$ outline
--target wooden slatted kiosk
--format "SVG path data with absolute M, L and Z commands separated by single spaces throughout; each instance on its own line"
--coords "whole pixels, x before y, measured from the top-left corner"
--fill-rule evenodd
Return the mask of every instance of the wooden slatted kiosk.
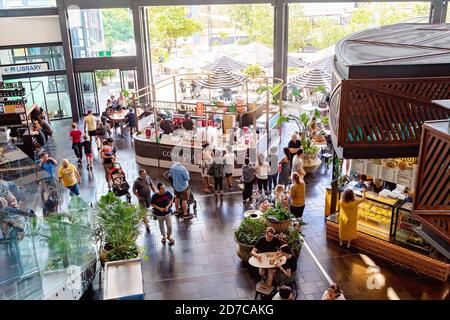
M 434 127 L 450 119 L 450 43 L 448 39 L 450 24 L 428 25 L 407 23 L 366 30 L 349 35 L 337 44 L 333 65 L 332 95 L 330 102 L 330 117 L 331 137 L 337 157 L 347 159 L 363 159 L 419 158 L 420 167 L 415 177 L 416 191 L 414 206 L 408 213 L 404 210 L 401 216 L 420 219 L 424 228 L 429 227 L 448 240 L 449 233 L 450 143 L 450 138 Z M 399 219 L 404 204 L 400 203 L 392 210 L 391 231 L 387 238 L 383 239 L 375 234 L 358 229 L 358 239 L 351 242 L 353 246 L 392 262 L 446 282 L 450 273 L 450 259 L 440 250 L 421 251 L 396 240 L 395 229 L 398 223 L 408 223 Z M 327 239 L 339 240 L 339 227 L 335 207 L 331 206 L 331 214 L 327 219 Z

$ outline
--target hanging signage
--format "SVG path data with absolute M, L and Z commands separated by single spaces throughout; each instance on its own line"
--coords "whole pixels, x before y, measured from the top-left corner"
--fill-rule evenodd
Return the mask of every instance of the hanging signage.
M 0 66 L 0 74 L 4 76 L 8 75 L 23 74 L 33 73 L 44 72 L 49 70 L 48 66 L 48 62 L 42 62 L 38 63 L 32 63 L 22 64 L 6 65 Z

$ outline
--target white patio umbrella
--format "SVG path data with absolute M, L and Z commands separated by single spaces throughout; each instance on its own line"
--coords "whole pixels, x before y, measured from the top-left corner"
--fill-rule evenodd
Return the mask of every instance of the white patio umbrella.
M 300 88 L 304 88 L 313 89 L 317 88 L 319 86 L 324 86 L 328 88 L 331 88 L 332 77 L 330 72 L 325 71 L 318 69 L 313 69 L 293 78 L 289 82 L 289 84 L 294 85 Z
M 246 68 L 247 64 L 233 59 L 227 56 L 223 56 L 219 58 L 210 63 L 203 66 L 202 69 L 205 69 L 214 72 L 220 70 L 228 70 L 226 71 L 234 70 L 238 70 Z
M 227 70 L 223 69 L 218 69 L 206 79 L 194 80 L 194 83 L 198 86 L 202 88 L 213 89 L 229 89 L 237 87 L 243 85 L 245 81 L 245 77 L 233 73 Z

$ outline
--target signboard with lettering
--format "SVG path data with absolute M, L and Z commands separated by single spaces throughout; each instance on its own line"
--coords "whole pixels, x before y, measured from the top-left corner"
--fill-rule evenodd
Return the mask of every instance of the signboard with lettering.
M 39 63 L 15 64 L 13 65 L 4 65 L 0 66 L 0 74 L 4 76 L 8 75 L 21 74 L 44 72 L 49 70 L 48 66 L 48 62 L 41 62 Z

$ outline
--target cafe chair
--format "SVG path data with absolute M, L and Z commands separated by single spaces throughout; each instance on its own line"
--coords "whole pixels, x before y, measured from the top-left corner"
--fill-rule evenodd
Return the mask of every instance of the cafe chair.
M 262 297 L 261 298 L 261 300 L 266 300 L 271 296 L 273 295 L 275 288 L 276 287 L 267 287 L 263 281 L 259 281 L 256 285 L 255 296 L 254 300 L 258 300 L 258 296 Z

